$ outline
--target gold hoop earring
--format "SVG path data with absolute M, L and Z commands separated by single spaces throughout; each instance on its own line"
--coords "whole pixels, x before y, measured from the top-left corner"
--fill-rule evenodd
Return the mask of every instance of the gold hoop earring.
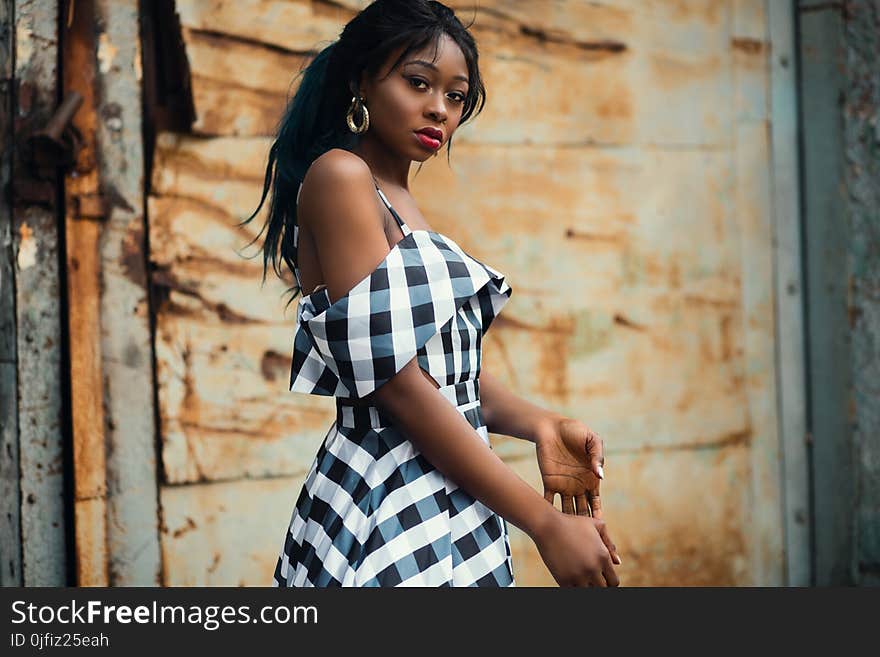
M 354 123 L 354 116 L 359 100 L 357 96 L 353 96 L 352 101 L 346 116 L 346 121 L 349 129 L 352 133 L 359 134 L 363 134 L 369 128 L 369 113 L 366 106 L 361 98 L 360 109 L 363 115 L 363 123 L 359 126 Z

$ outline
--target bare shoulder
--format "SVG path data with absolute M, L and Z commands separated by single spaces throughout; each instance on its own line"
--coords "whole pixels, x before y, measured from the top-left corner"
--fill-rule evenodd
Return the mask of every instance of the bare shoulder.
M 366 189 L 372 193 L 373 185 L 371 172 L 365 161 L 355 154 L 340 148 L 334 148 L 322 154 L 311 163 L 304 177 L 299 203 L 313 210 L 325 200 L 331 200 L 342 192 L 360 194 Z
M 358 156 L 342 149 L 332 149 L 316 159 L 305 174 L 297 213 L 302 215 L 314 243 L 324 278 L 332 298 L 338 298 L 347 292 L 353 284 L 368 274 L 389 252 L 384 229 L 384 218 L 378 202 L 371 172 L 367 164 Z

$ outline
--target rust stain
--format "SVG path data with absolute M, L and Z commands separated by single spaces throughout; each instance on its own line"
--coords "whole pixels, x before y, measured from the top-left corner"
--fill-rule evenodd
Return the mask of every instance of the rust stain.
M 556 322 L 552 321 L 545 325 L 541 326 L 527 323 L 517 318 L 502 313 L 493 319 L 493 326 L 497 328 L 501 326 L 505 327 L 509 329 L 514 329 L 540 333 L 560 333 L 571 334 L 565 328 Z
M 749 453 L 746 448 L 725 449 L 654 456 L 642 455 L 613 461 L 621 469 L 616 476 L 624 481 L 625 495 L 631 502 L 610 499 L 605 511 L 627 532 L 611 530 L 625 563 L 620 570 L 621 584 L 629 586 L 728 586 L 749 584 L 751 554 L 746 533 L 750 514 L 747 508 L 747 494 L 740 482 L 748 475 Z M 690 472 L 688 477 L 680 479 L 681 471 Z
M 174 274 L 169 266 L 165 265 L 156 268 L 152 275 L 152 285 L 154 293 L 154 297 L 157 301 L 156 308 L 157 314 L 167 313 L 187 317 L 198 317 L 199 313 L 189 308 L 184 308 L 172 301 L 170 296 L 171 290 L 198 300 L 204 309 L 215 314 L 221 321 L 234 324 L 259 324 L 260 321 L 235 312 L 223 302 L 211 302 L 203 298 L 196 287 L 196 283 L 183 282 Z
M 659 88 L 671 93 L 682 93 L 682 88 L 693 84 L 695 80 L 713 78 L 720 75 L 721 59 L 717 56 L 707 56 L 697 60 L 676 58 L 670 54 L 655 54 L 649 61 L 652 76 Z
M 212 574 L 216 570 L 221 560 L 221 553 L 215 551 L 213 554 L 212 564 L 208 567 L 207 572 Z
M 261 362 L 261 371 L 263 376 L 266 380 L 271 382 L 276 380 L 281 372 L 281 380 L 285 380 L 290 366 L 290 358 L 271 350 L 264 352 Z
M 628 93 L 623 94 L 616 94 L 611 98 L 602 102 L 595 106 L 594 110 L 596 115 L 601 118 L 610 120 L 615 119 L 622 120 L 632 118 L 634 113 L 632 99 Z
M 568 367 L 571 349 L 571 337 L 574 332 L 575 320 L 572 316 L 552 316 L 537 345 L 538 359 L 536 366 L 537 378 L 537 390 L 544 396 L 565 402 L 569 394 Z
M 137 216 L 128 221 L 122 243 L 122 252 L 120 258 L 121 269 L 124 276 L 141 288 L 145 287 L 147 280 L 145 266 L 144 239 L 144 225 L 141 217 Z
M 733 37 L 731 40 L 731 46 L 736 50 L 749 54 L 761 54 L 765 48 L 765 42 L 757 39 L 744 37 Z
M 720 319 L 721 347 L 721 361 L 729 361 L 733 356 L 734 349 L 733 344 L 733 317 L 728 314 L 724 314 Z
M 687 293 L 682 297 L 686 303 L 696 306 L 708 306 L 723 309 L 732 309 L 737 307 L 737 302 L 730 300 L 716 299 L 693 293 Z
M 611 234 L 604 234 L 578 230 L 569 227 L 565 232 L 565 238 L 584 240 L 594 242 L 602 242 L 613 245 L 619 245 L 622 241 L 623 235 L 619 233 Z
M 183 382 L 184 394 L 180 409 L 180 423 L 184 428 L 188 425 L 198 425 L 201 420 L 201 400 L 197 392 L 193 374 L 192 355 L 191 349 L 187 345 L 182 351 L 181 355 L 184 366 Z M 189 434 L 184 431 L 184 438 L 186 442 L 189 463 L 197 471 L 196 481 L 207 481 L 208 479 L 204 473 L 199 459 Z
M 573 46 L 579 49 L 587 51 L 614 54 L 624 53 L 627 49 L 626 44 L 622 42 L 613 40 L 579 41 L 572 38 L 563 33 L 532 26 L 520 24 L 519 30 L 522 35 L 533 38 L 545 43 L 556 43 Z
M 614 450 L 619 453 L 640 453 L 693 451 L 704 450 L 715 450 L 722 448 L 751 445 L 753 437 L 753 430 L 749 427 L 743 430 L 726 433 L 715 439 L 707 442 L 684 442 L 666 445 L 645 444 L 635 448 L 618 448 Z
M 632 321 L 621 314 L 617 313 L 612 317 L 615 323 L 624 327 L 638 331 L 644 331 L 646 330 L 645 326 Z
M 188 532 L 197 528 L 196 524 L 191 517 L 187 516 L 186 519 L 186 526 L 180 528 L 176 530 L 172 533 L 173 538 L 178 538 Z

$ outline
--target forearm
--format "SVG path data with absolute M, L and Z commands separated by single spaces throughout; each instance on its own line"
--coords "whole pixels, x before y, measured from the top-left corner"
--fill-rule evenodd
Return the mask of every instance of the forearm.
M 481 405 L 484 420 L 490 432 L 514 437 L 536 442 L 541 430 L 546 424 L 562 417 L 561 415 L 536 405 L 514 394 L 495 377 L 482 368 L 479 376 Z
M 414 369 L 407 375 L 403 371 L 413 367 L 411 362 L 376 392 L 377 401 L 431 464 L 476 499 L 534 538 L 542 531 L 550 513 L 556 511 L 537 491 L 510 469 L 480 437 L 461 413 Z

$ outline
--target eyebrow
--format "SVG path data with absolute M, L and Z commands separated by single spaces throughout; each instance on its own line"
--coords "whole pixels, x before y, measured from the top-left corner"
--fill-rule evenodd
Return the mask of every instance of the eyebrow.
M 424 60 L 410 60 L 404 64 L 404 66 L 412 64 L 420 65 L 431 69 L 435 71 L 439 71 L 438 67 L 432 63 Z M 460 75 L 456 75 L 452 77 L 454 79 L 463 81 L 469 84 L 469 81 L 467 77 Z

